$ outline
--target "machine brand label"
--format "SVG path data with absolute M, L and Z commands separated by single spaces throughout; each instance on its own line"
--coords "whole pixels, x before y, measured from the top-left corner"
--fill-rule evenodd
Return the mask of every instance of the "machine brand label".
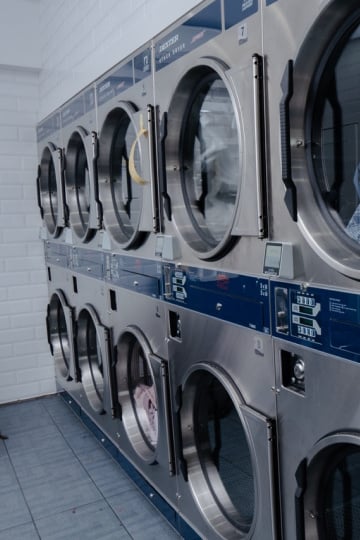
M 224 0 L 225 26 L 225 30 L 237 24 L 252 15 L 258 11 L 258 0 Z
M 84 109 L 85 113 L 92 111 L 95 107 L 95 90 L 93 86 L 92 88 L 91 88 L 84 92 Z
M 158 71 L 215 37 L 221 32 L 221 9 L 220 0 L 216 0 L 161 39 L 155 46 L 155 69 Z
M 84 94 L 81 94 L 65 106 L 61 111 L 61 119 L 62 127 L 64 127 L 75 121 L 79 118 L 83 116 L 85 112 L 85 105 Z
M 102 81 L 98 84 L 96 92 L 97 98 L 97 104 L 100 106 L 123 92 L 129 88 L 134 84 L 133 71 L 133 61 L 131 60 L 126 64 L 118 68 Z
M 50 137 L 54 133 L 60 129 L 60 112 L 57 112 L 38 124 L 37 129 L 37 141 L 39 142 Z
M 134 71 L 135 83 L 139 82 L 139 81 L 143 80 L 151 74 L 151 49 L 147 49 L 140 54 L 134 57 Z

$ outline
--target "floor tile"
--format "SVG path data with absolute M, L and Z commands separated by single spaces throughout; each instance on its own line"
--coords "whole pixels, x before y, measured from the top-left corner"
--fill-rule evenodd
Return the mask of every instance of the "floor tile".
M 112 510 L 104 500 L 100 502 L 94 503 L 48 517 L 36 521 L 36 525 L 39 531 L 42 540 L 67 540 L 71 539 L 98 540 L 122 540 L 131 539 L 131 537 L 124 528 Z
M 7 489 L 1 490 L 0 495 L 0 531 L 4 530 L 27 523 L 31 521 L 31 516 L 19 486 L 16 484 Z M 2 533 L 0 532 L 0 538 L 2 538 Z
M 0 441 L 0 460 L 2 457 L 6 457 L 8 456 L 7 451 L 5 444 L 5 441 L 1 440 Z
M 105 498 L 110 497 L 119 493 L 120 493 L 129 486 L 129 479 L 116 462 L 109 456 L 107 456 L 105 451 L 101 448 L 100 448 L 88 453 L 80 453 L 78 457 L 83 466 Z
M 36 428 L 52 424 L 52 420 L 50 416 L 44 408 L 40 400 L 33 400 L 9 405 L 1 406 L 0 409 L 0 421 L 1 431 L 10 438 L 12 435 L 22 433 L 26 431 L 31 431 Z
M 73 463 L 48 465 L 41 467 L 37 467 L 28 471 L 27 477 L 22 478 L 21 483 L 25 498 L 33 515 L 36 519 L 58 513 L 66 510 L 73 509 L 98 500 L 102 498 L 101 494 L 87 474 L 78 462 Z
M 10 460 L 8 457 L 3 457 L 0 461 L 0 493 L 2 493 L 17 484 L 17 480 L 16 475 L 14 469 Z
M 51 424 L 34 428 L 30 431 L 23 431 L 9 436 L 8 440 L 4 442 L 11 457 L 19 454 L 24 454 L 30 450 L 44 449 L 49 446 L 54 447 L 58 444 L 63 447 L 64 443 L 64 438 L 55 425 Z
M 39 540 L 39 536 L 32 522 L 10 528 L 6 530 L 2 530 L 0 533 L 1 540 Z
M 134 539 L 139 540 L 179 540 L 179 536 L 176 532 L 161 515 L 144 497 L 136 488 L 131 488 L 126 492 L 107 499 L 109 503 L 127 530 Z

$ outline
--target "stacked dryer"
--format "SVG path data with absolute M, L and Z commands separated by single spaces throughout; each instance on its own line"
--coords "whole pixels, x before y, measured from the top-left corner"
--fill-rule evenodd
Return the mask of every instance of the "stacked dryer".
M 281 125 L 281 141 L 276 135 L 270 137 L 271 178 L 275 209 L 271 220 L 274 236 L 292 244 L 296 260 L 294 281 L 276 278 L 279 268 L 274 245 L 271 286 L 272 318 L 277 379 L 277 408 L 279 431 L 279 454 L 283 531 L 284 538 L 303 540 L 354 539 L 359 537 L 359 463 L 360 419 L 358 402 L 360 305 L 359 284 L 360 277 L 358 231 L 359 217 L 359 108 L 357 84 L 360 71 L 360 11 L 358 2 L 331 0 L 303 3 L 300 9 L 282 0 L 277 0 L 264 7 L 264 51 L 268 58 L 269 133 L 275 134 Z M 275 158 L 282 152 L 282 163 Z
M 178 477 L 179 513 L 204 539 L 221 538 L 278 539 L 277 518 L 275 394 L 274 390 L 275 376 L 271 341 L 268 278 L 263 279 L 264 239 L 267 234 L 267 197 L 265 181 L 264 110 L 261 11 L 255 2 L 216 1 L 207 2 L 155 39 L 155 101 L 158 114 L 158 169 L 163 210 L 162 230 L 157 236 L 156 253 L 161 260 L 166 314 Z

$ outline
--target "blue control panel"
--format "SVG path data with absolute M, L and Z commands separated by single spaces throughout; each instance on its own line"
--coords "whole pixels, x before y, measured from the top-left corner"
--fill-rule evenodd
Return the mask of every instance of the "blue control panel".
M 335 355 L 355 361 L 360 362 L 360 294 L 351 293 L 340 290 L 332 290 L 314 287 L 305 287 L 300 284 L 271 282 L 270 286 L 272 305 L 272 332 L 275 336 Z
M 195 311 L 202 313 L 265 333 L 270 333 L 269 283 L 267 279 L 245 276 L 216 270 L 188 267 L 180 268 L 171 264 L 163 264 L 163 275 L 164 297 L 168 302 L 186 307 Z
M 44 251 L 46 264 L 50 264 L 66 268 L 70 267 L 71 253 L 71 246 L 64 244 L 57 243 L 53 242 L 44 242 Z

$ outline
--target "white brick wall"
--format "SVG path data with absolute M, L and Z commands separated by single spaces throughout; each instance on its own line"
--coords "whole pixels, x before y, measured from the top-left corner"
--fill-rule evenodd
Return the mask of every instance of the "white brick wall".
M 42 244 L 38 238 L 40 219 L 36 203 L 35 182 L 37 163 L 35 137 L 35 124 L 88 84 L 199 3 L 199 0 L 184 0 L 175 3 L 165 0 L 12 0 L 2 12 L 0 24 L 0 403 L 23 399 L 55 391 L 54 367 L 45 336 L 45 310 L 48 296 Z M 41 68 L 40 74 L 34 68 Z
M 45 337 L 45 310 L 47 302 L 47 287 L 42 245 L 39 239 L 40 217 L 36 202 L 35 181 L 37 164 L 35 132 L 39 101 L 39 77 L 37 71 L 19 68 L 1 67 L 0 72 L 0 273 L 0 403 L 37 396 L 55 391 L 54 372 L 53 362 Z

